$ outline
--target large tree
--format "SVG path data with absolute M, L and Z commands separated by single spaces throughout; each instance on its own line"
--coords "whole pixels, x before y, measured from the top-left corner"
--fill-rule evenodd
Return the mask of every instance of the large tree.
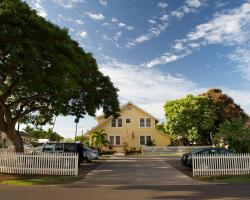
M 195 141 L 201 143 L 211 143 L 210 135 L 211 129 L 212 131 L 214 125 L 214 121 L 216 118 L 214 107 L 210 103 L 208 98 L 201 96 L 186 95 L 186 97 L 181 99 L 173 100 L 166 102 L 165 107 L 164 105 L 166 120 L 167 120 L 166 127 L 166 131 L 171 135 L 173 139 L 176 139 L 177 137 L 191 141 Z
M 213 88 L 215 89 L 210 89 L 206 92 L 201 95 L 209 98 L 210 102 L 215 108 L 216 113 L 217 117 L 215 121 L 215 128 L 217 129 L 220 125 L 221 124 L 228 120 L 228 121 L 232 121 L 232 119 L 241 117 L 240 118 L 243 120 L 244 123 L 249 117 L 248 116 L 239 105 L 235 103 L 233 99 L 227 95 L 223 93 L 221 89 L 219 89 Z
M 19 0 L 0 0 L 0 131 L 5 132 L 14 145 L 17 151 L 23 151 L 23 145 L 20 137 L 15 130 L 15 126 L 17 122 L 26 119 L 38 118 L 42 124 L 51 120 L 54 115 L 71 115 L 80 118 L 87 114 L 94 116 L 96 109 L 102 108 L 104 113 L 108 115 L 116 114 L 119 109 L 119 103 L 117 99 L 117 90 L 108 77 L 103 75 L 98 69 L 96 61 L 90 53 L 86 53 L 78 44 L 77 42 L 71 39 L 66 29 L 62 29 L 41 17 L 25 3 Z

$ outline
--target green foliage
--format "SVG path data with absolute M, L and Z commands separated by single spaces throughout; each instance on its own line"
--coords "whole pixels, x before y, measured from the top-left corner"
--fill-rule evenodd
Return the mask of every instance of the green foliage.
M 106 146 L 104 147 L 108 146 L 109 143 L 107 139 L 107 133 L 103 132 L 105 131 L 103 130 L 99 131 L 96 131 L 90 134 L 92 135 L 90 135 L 91 141 L 91 145 L 95 147 L 102 148 L 100 147 Z
M 71 39 L 66 29 L 62 29 L 41 17 L 25 3 L 20 0 L 0 0 L 0 105 L 0 130 L 6 132 L 14 144 L 18 146 L 18 138 L 15 134 L 14 128 L 17 121 L 22 122 L 26 121 L 43 125 L 51 121 L 54 115 L 71 115 L 81 119 L 86 114 L 94 116 L 96 109 L 102 108 L 106 116 L 112 115 L 116 116 L 119 109 L 117 90 L 111 82 L 109 77 L 103 75 L 98 69 L 96 61 L 90 53 L 86 53 L 78 44 L 77 42 Z M 5 120 L 6 116 L 9 119 Z
M 146 146 L 155 146 L 155 140 L 149 140 L 148 142 L 147 140 Z
M 235 118 L 230 121 L 226 121 L 222 124 L 220 125 L 218 134 L 216 134 L 215 139 L 216 143 L 220 145 L 228 145 L 228 148 L 238 153 L 250 153 L 250 127 L 246 126 L 243 119 L 239 117 L 240 118 Z
M 63 138 L 63 137 L 59 135 L 59 134 L 55 132 L 50 128 L 46 131 L 40 128 L 38 129 L 34 128 L 30 126 L 26 126 L 24 129 L 24 130 L 27 134 L 28 137 L 32 139 L 50 139 L 48 140 L 57 142 L 61 141 Z
M 215 125 L 216 129 L 224 122 L 227 120 L 230 121 L 235 118 L 241 117 L 244 122 L 248 119 L 249 119 L 248 115 L 242 110 L 240 106 L 236 104 L 232 98 L 222 92 L 222 90 L 218 89 L 214 88 L 216 89 L 210 89 L 206 92 L 201 95 L 209 98 L 210 102 L 215 108 L 216 115 L 217 117 L 215 121 Z
M 164 123 L 159 123 L 157 124 L 156 125 L 156 129 L 157 129 L 162 132 L 167 134 Z
M 83 143 L 84 145 L 89 146 L 89 137 L 87 137 L 83 135 L 79 135 L 76 137 L 76 141 L 79 142 Z
M 177 139 L 180 137 L 188 139 L 190 142 L 195 141 L 201 143 L 210 143 L 210 132 L 214 126 L 214 122 L 216 118 L 215 109 L 210 103 L 208 98 L 200 96 L 187 95 L 185 98 L 170 101 L 166 102 L 165 107 L 164 105 L 166 120 L 167 118 L 167 123 L 165 128 L 167 132 L 171 135 L 173 139 Z

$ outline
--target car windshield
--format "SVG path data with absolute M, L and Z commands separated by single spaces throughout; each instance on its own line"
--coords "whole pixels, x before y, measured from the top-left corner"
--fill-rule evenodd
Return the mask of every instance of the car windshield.
M 193 154 L 203 151 L 208 150 L 208 148 L 202 148 L 198 149 L 195 149 L 190 152 Z

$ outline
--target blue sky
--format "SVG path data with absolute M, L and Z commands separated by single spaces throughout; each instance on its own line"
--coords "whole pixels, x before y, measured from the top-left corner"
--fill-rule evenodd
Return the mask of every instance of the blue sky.
M 212 87 L 218 87 L 234 98 L 236 102 L 250 115 L 250 0 L 244 0 L 111 0 L 29 0 L 25 1 L 42 16 L 56 24 L 69 30 L 69 34 L 80 44 L 85 51 L 92 53 L 97 60 L 100 69 L 105 75 L 109 75 L 114 83 L 119 89 L 119 97 L 121 104 L 125 103 L 130 100 L 162 120 L 164 120 L 163 104 L 168 100 L 184 97 L 188 94 L 199 94 Z M 66 137 L 74 137 L 74 117 L 58 117 L 55 127 L 56 131 Z M 86 116 L 79 124 L 79 133 L 84 132 L 96 124 L 94 118 Z

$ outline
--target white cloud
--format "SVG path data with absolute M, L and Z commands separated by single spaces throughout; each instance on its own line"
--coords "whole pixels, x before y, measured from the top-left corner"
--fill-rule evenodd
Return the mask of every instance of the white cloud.
M 167 100 L 184 97 L 188 93 L 192 92 L 196 92 L 196 84 L 179 75 L 176 76 L 153 69 L 143 69 L 135 65 L 127 63 L 120 62 L 114 59 L 110 59 L 105 62 L 100 64 L 101 68 L 100 68 L 103 73 L 110 76 L 111 80 L 119 89 L 119 97 L 122 103 L 124 103 L 130 100 L 137 104 L 141 106 L 151 113 L 160 118 L 164 118 L 163 113 L 163 105 Z
M 186 0 L 186 2 L 185 2 L 187 6 L 197 8 L 201 6 L 202 4 L 200 0 Z
M 114 17 L 110 20 L 113 22 L 118 22 L 117 18 Z
M 123 27 L 127 26 L 126 25 L 126 24 L 120 22 L 119 24 L 118 22 L 118 26 Z
M 168 4 L 163 2 L 159 2 L 161 3 L 158 3 L 158 6 L 161 8 L 167 8 L 168 6 Z
M 123 62 L 118 61 L 118 60 L 106 57 L 99 65 L 102 72 L 106 75 L 110 76 L 111 80 L 119 89 L 119 98 L 122 104 L 128 102 L 126 101 L 131 101 L 143 108 L 157 117 L 161 119 L 165 119 L 163 110 L 163 106 L 166 101 L 184 97 L 188 94 L 193 94 L 195 95 L 200 94 L 208 90 L 210 88 L 204 88 L 200 87 L 194 82 L 184 77 L 180 74 L 172 75 L 174 74 L 165 73 L 156 69 L 148 68 L 142 68 L 137 65 L 129 63 Z M 223 92 L 227 94 L 233 98 L 237 104 L 238 104 L 250 115 L 250 90 L 236 90 L 219 86 L 213 86 L 213 88 L 221 88 Z
M 85 12 L 86 15 L 90 18 L 94 20 L 104 20 L 105 18 L 105 16 L 101 13 L 95 13 L 89 12 Z
M 104 6 L 107 6 L 108 4 L 107 0 L 99 0 L 99 3 Z
M 152 24 L 156 24 L 156 21 L 152 19 L 149 19 L 148 22 Z
M 133 26 L 126 26 L 127 29 L 131 31 L 135 29 L 134 28 Z
M 237 66 L 241 73 L 243 77 L 249 81 L 250 81 L 250 47 L 249 49 L 250 44 L 249 42 L 248 46 L 249 44 L 248 48 L 246 47 L 241 48 L 237 48 L 228 56 L 230 60 L 231 60 L 237 63 Z
M 42 17 L 46 18 L 48 15 L 45 9 L 42 4 L 42 0 L 34 0 L 31 4 L 32 7 L 36 10 L 38 15 Z
M 81 25 L 85 23 L 81 20 L 79 19 L 78 19 L 74 20 L 75 23 Z
M 88 35 L 86 31 L 80 31 L 76 34 L 79 36 L 80 36 L 80 37 L 85 39 L 87 36 Z
M 60 6 L 65 8 L 68 9 L 69 9 L 76 6 L 77 4 L 82 3 L 85 1 L 83 0 L 52 0 L 52 1 Z
M 143 43 L 150 40 L 160 36 L 161 33 L 164 32 L 170 23 L 172 18 L 175 17 L 178 19 L 182 18 L 185 15 L 189 13 L 196 12 L 197 9 L 202 6 L 202 4 L 200 0 L 186 0 L 183 6 L 173 11 L 168 14 L 163 14 L 157 19 L 149 19 L 148 21 L 150 25 L 150 26 L 146 31 L 146 33 L 142 33 L 142 34 L 133 39 L 129 39 L 125 46 L 127 47 L 125 48 L 130 48 Z M 161 2 L 157 4 L 159 7 L 166 8 L 167 4 Z
M 250 62 L 248 58 L 249 54 L 248 55 L 250 44 L 250 2 L 248 2 L 243 4 L 239 7 L 225 12 L 215 14 L 212 20 L 211 20 L 206 23 L 196 26 L 195 30 L 187 34 L 187 36 L 183 39 L 176 41 L 170 50 L 170 51 L 143 64 L 141 66 L 153 67 L 160 64 L 165 64 L 182 58 L 192 53 L 192 51 L 208 44 L 219 44 L 224 45 L 231 46 L 237 49 L 232 54 L 229 59 L 239 63 L 238 68 L 249 77 L 250 74 Z M 244 45 L 244 51 L 241 49 Z M 249 71 L 249 73 L 246 73 L 246 70 Z

